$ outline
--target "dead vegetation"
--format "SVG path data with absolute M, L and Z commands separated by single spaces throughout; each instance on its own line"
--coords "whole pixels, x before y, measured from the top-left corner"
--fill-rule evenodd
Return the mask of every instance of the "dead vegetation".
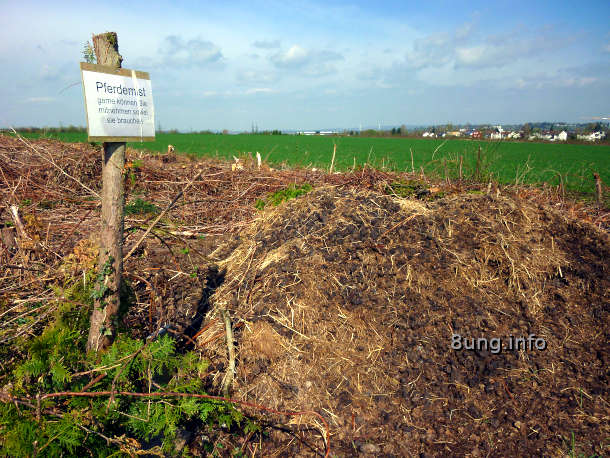
M 557 456 L 566 453 L 604 454 L 608 446 L 610 409 L 608 403 L 610 252 L 608 237 L 609 213 L 593 204 L 564 200 L 558 190 L 443 182 L 414 200 L 387 194 L 393 182 L 414 180 L 431 188 L 425 177 L 384 173 L 367 168 L 343 175 L 307 170 L 273 170 L 251 158 L 241 158 L 240 167 L 214 160 L 196 161 L 173 154 L 155 156 L 129 150 L 126 165 L 127 203 L 140 199 L 163 210 L 190 181 L 193 185 L 164 216 L 123 266 L 137 299 L 123 319 L 133 336 L 143 337 L 165 325 L 188 346 L 196 339 L 199 349 L 213 361 L 207 382 L 220 393 L 229 363 L 222 310 L 229 310 L 235 338 L 236 375 L 231 387 L 234 396 L 281 410 L 316 410 L 330 423 L 333 454 L 514 456 L 525 455 Z M 0 385 L 4 387 L 12 362 L 20 358 L 18 340 L 38 334 L 58 302 L 57 286 L 90 272 L 97 256 L 98 202 L 101 151 L 88 145 L 0 137 L 0 194 L 5 203 L 0 209 L 0 338 L 3 358 Z M 323 449 L 317 436 L 305 428 L 325 429 L 314 418 L 294 417 L 290 422 L 302 441 L 277 429 L 262 447 L 244 443 L 243 450 L 266 456 L 276 454 L 314 455 Z M 450 348 L 453 333 L 466 337 L 526 337 L 531 334 L 546 339 L 545 351 L 458 351 Z M 254 203 L 271 193 L 302 182 L 317 188 L 307 195 L 260 213 Z M 126 219 L 125 254 L 131 250 L 157 215 L 136 212 Z M 11 205 L 24 227 L 20 231 Z

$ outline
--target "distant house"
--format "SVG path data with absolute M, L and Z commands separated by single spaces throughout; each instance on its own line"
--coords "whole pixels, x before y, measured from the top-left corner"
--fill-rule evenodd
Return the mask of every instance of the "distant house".
M 425 132 L 421 135 L 424 137 L 428 137 L 432 138 L 436 137 L 436 134 L 433 132 Z
M 593 132 L 589 134 L 583 134 L 577 135 L 577 139 L 581 140 L 590 141 L 598 141 L 604 139 L 606 136 L 605 132 L 597 131 L 599 132 Z
M 532 134 L 527 138 L 530 140 L 542 140 L 553 141 L 554 137 L 550 132 L 546 132 L 540 133 L 537 132 Z
M 479 139 L 482 138 L 482 135 L 480 131 L 476 130 L 474 131 L 472 131 L 470 135 L 471 135 L 472 139 L 473 138 Z
M 521 138 L 521 133 L 513 131 L 506 133 L 506 138 L 511 139 L 517 139 Z
M 325 136 L 332 135 L 336 135 L 339 133 L 336 131 L 301 131 L 297 133 L 300 135 L 309 135 L 307 136 L 316 135 L 320 135 Z
M 459 137 L 463 134 L 459 131 L 449 131 L 451 132 L 447 132 L 448 137 L 449 136 Z
M 501 140 L 506 134 L 501 125 L 496 125 L 498 126 L 494 126 L 492 131 L 490 134 L 490 139 L 495 140 Z
M 557 140 L 560 141 L 567 141 L 568 135 L 569 134 L 565 131 L 561 131 L 556 137 Z

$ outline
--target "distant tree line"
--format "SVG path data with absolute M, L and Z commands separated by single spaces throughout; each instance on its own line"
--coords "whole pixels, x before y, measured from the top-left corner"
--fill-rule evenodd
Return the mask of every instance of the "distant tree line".
M 250 132 L 243 132 L 244 134 L 253 135 L 281 135 L 283 134 L 281 130 L 277 130 L 276 129 L 272 130 L 268 130 L 258 131 L 258 130 Z
M 477 130 L 484 134 L 494 131 L 496 126 L 488 125 L 473 125 L 469 123 L 462 125 L 454 125 L 450 123 L 448 124 L 423 127 L 409 130 L 404 124 L 399 127 L 388 129 L 344 130 L 332 135 L 337 136 L 384 137 L 419 137 L 425 132 L 440 134 L 465 128 L 469 130 Z M 568 133 L 569 139 L 575 139 L 577 134 L 581 134 L 601 131 L 608 134 L 606 138 L 610 138 L 610 125 L 606 122 L 599 121 L 587 123 L 534 122 L 528 122 L 523 124 L 503 125 L 504 130 L 512 130 L 523 133 L 526 138 L 531 134 L 546 132 L 558 133 L 564 130 Z M 27 126 L 14 129 L 20 132 L 31 133 L 87 133 L 86 127 L 72 125 L 58 127 L 41 127 Z M 206 129 L 198 131 L 191 130 L 189 133 L 204 135 L 229 135 L 229 130 L 215 131 Z M 252 135 L 285 135 L 285 133 L 278 129 L 247 132 L 241 133 Z M 159 123 L 156 130 L 156 134 L 174 134 L 185 133 L 175 129 L 163 129 Z
M 61 126 L 57 127 L 34 127 L 30 126 L 15 128 L 15 130 L 19 132 L 30 133 L 58 133 L 71 132 L 69 133 L 78 132 L 87 132 L 87 128 L 82 126 L 73 126 L 75 125 Z

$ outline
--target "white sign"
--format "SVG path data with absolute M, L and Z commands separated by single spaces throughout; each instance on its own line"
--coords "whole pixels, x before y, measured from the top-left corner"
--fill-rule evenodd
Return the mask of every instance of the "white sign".
M 148 73 L 124 69 L 118 69 L 97 65 L 81 63 L 81 72 L 87 119 L 89 141 L 154 141 L 155 132 L 154 111 L 151 82 Z

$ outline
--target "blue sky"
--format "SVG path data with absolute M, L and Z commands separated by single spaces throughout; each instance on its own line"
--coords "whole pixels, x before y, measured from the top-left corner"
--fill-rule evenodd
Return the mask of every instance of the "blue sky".
M 78 62 L 82 60 L 83 43 L 94 33 L 117 31 L 124 67 L 151 73 L 157 122 L 164 128 L 228 130 L 250 130 L 254 121 L 260 129 L 315 129 L 381 125 L 461 123 L 512 123 L 543 120 L 587 122 L 592 116 L 610 116 L 610 1 L 586 2 L 489 1 L 389 2 L 312 1 L 154 2 L 35 2 L 25 1 L 0 1 L 0 126 L 86 125 Z

